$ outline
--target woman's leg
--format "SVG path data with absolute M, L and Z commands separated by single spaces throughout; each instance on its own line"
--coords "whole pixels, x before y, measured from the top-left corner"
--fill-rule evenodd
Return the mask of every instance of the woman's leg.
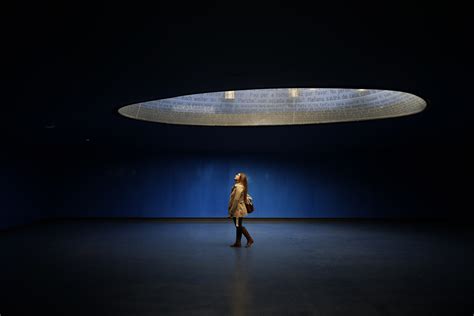
M 234 225 L 237 227 L 241 227 L 242 225 L 242 223 L 243 217 L 233 217 Z
M 241 239 L 242 233 L 241 224 L 239 224 L 239 218 L 233 217 L 233 221 L 236 228 L 236 239 L 235 243 L 230 247 L 240 247 L 241 243 Z
M 237 228 L 238 241 L 240 244 L 241 240 L 243 231 L 242 230 L 242 221 L 243 217 L 238 217 L 237 219 L 237 223 L 238 227 Z
M 253 238 L 250 235 L 246 228 L 247 227 L 241 226 L 241 230 L 242 232 L 245 236 L 247 240 L 247 242 L 246 247 L 250 247 L 254 242 Z

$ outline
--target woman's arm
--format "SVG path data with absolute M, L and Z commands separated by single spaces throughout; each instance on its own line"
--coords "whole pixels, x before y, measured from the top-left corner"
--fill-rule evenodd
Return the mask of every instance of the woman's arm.
M 231 208 L 234 195 L 235 191 L 235 187 L 233 187 L 231 191 L 230 198 L 229 196 L 228 209 L 229 216 L 230 218 L 232 214 L 230 212 Z
M 240 198 L 241 195 L 243 191 L 243 187 L 239 185 L 237 185 L 233 191 L 233 192 L 231 195 L 231 199 L 229 209 L 229 214 L 232 215 L 233 215 L 238 206 L 238 205 Z

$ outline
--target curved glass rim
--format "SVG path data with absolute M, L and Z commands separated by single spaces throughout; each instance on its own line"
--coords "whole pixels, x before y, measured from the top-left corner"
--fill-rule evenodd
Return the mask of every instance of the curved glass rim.
M 335 88 L 267 88 L 261 89 L 232 90 L 191 94 L 131 104 L 123 106 L 118 109 L 119 114 L 129 118 L 153 122 L 169 124 L 213 126 L 256 126 L 313 124 L 367 120 L 405 116 L 421 112 L 426 108 L 427 102 L 419 96 L 406 92 L 390 90 L 371 89 Z

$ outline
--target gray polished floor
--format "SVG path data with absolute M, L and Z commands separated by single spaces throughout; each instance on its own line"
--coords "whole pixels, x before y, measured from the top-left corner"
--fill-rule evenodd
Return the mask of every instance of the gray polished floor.
M 1 316 L 26 315 L 328 315 L 472 315 L 474 311 L 474 233 L 469 226 L 460 227 L 437 224 L 395 222 L 279 222 L 265 221 L 244 223 L 256 242 L 251 248 L 229 248 L 235 237 L 233 224 L 228 220 L 217 222 L 169 222 L 130 220 L 64 220 L 36 224 L 0 232 L 0 312 Z

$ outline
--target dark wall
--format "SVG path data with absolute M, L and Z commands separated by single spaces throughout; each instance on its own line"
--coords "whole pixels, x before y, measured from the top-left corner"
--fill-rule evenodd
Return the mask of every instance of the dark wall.
M 47 211 L 50 194 L 49 188 L 53 188 L 49 185 L 48 172 L 45 162 L 37 152 L 36 157 L 31 155 L 31 153 L 15 154 L 9 154 L 7 149 L 0 160 L 0 197 L 1 201 L 0 212 L 0 230 L 15 226 L 20 226 L 31 223 L 42 218 L 43 214 Z
M 91 146 L 84 146 L 79 149 L 63 151 L 54 158 L 56 174 L 52 177 L 55 195 L 47 216 L 76 217 L 226 217 L 228 198 L 235 173 L 242 171 L 249 176 L 249 191 L 254 198 L 256 210 L 252 217 L 446 217 L 464 214 L 463 203 L 466 198 L 467 190 L 462 183 L 468 159 L 459 148 L 446 149 L 405 147 L 390 148 L 359 148 L 307 153 L 276 152 L 272 153 L 170 153 L 148 152 L 130 149 L 95 148 Z

